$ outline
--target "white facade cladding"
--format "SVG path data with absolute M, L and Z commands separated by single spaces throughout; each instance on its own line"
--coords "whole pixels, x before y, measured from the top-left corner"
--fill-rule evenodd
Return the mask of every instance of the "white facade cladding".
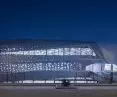
M 55 41 L 57 42 L 49 41 L 31 41 L 25 42 L 25 39 L 22 43 L 22 41 L 19 41 L 15 43 L 5 43 L 7 44 L 2 43 L 0 46 L 0 51 L 1 49 L 0 56 L 1 57 L 0 64 L 1 64 L 0 67 L 1 72 L 14 72 L 14 73 L 18 72 L 22 72 L 39 71 L 60 71 L 75 71 L 84 69 L 83 64 L 85 65 L 87 63 L 83 63 L 82 60 L 90 61 L 89 62 L 94 59 L 97 60 L 102 60 L 100 56 L 97 54 L 96 56 L 96 52 L 90 44 L 86 43 L 78 43 L 76 42 L 75 44 L 71 42 L 63 42 Z M 15 42 L 14 40 L 13 42 Z M 93 44 L 92 42 L 91 44 Z
M 87 66 L 86 67 L 87 72 L 88 71 L 99 72 L 100 72 L 102 68 L 102 64 L 98 63 L 93 63 L 95 64 L 91 64 Z
M 106 64 L 102 63 L 93 63 L 95 64 L 91 64 L 87 66 L 86 65 L 86 70 L 89 71 L 97 72 L 106 71 L 110 71 L 117 72 L 117 65 L 115 64 L 110 64 L 104 63 Z
M 111 65 L 114 65 L 112 64 L 104 64 L 104 70 L 107 71 L 111 71 Z
M 60 56 L 65 55 L 87 55 L 96 56 L 96 55 L 93 50 L 90 49 L 92 48 L 58 48 L 54 49 L 40 50 L 36 50 L 22 51 L 18 51 L 16 52 L 12 51 L 11 53 L 10 49 L 11 50 L 15 48 L 7 48 L 7 52 L 1 52 L 0 54 L 3 55 L 62 55 Z
M 99 80 L 93 78 L 92 75 L 99 76 L 94 74 L 96 73 L 94 72 L 108 71 L 106 72 L 110 71 L 110 67 L 109 63 L 104 57 L 99 45 L 97 43 L 91 42 L 64 41 L 44 40 L 10 40 L 6 41 L 0 41 L 0 82 L 3 82 L 7 83 L 12 82 L 23 83 L 28 83 L 29 80 L 31 84 L 32 83 L 38 82 L 43 83 L 55 83 L 61 79 L 65 78 L 71 80 L 72 83 L 76 82 L 89 82 Z M 113 71 L 115 72 L 117 71 L 117 67 L 114 63 L 113 66 Z M 103 64 L 107 62 L 109 64 Z M 76 80 L 76 81 L 73 80 L 77 79 Z
M 106 71 L 110 71 L 117 72 L 117 65 L 115 64 L 105 64 L 105 66 L 104 70 Z
M 79 56 L 89 56 L 96 57 L 96 55 L 94 51 L 90 48 L 85 48 L 87 47 L 83 48 L 84 47 L 80 48 L 80 47 L 78 48 L 74 47 L 76 48 L 71 47 L 73 48 L 63 48 L 49 49 L 37 50 L 19 51 L 21 50 L 17 51 L 13 51 L 16 50 L 16 48 L 12 47 L 14 48 L 9 48 L 5 49 L 5 52 L 1 52 L 0 55 L 1 53 L 1 60 L 2 58 L 0 68 L 2 72 L 18 72 L 35 71 L 44 70 L 49 71 L 53 70 L 56 71 L 63 70 L 68 71 L 68 70 L 70 71 L 77 70 L 77 67 L 79 67 L 80 62 L 76 61 L 72 62 L 74 61 L 71 61 L 71 63 L 68 59 L 68 61 L 64 61 L 62 58 L 61 61 L 56 62 L 55 58 L 54 60 L 52 57 L 49 61 L 46 57 L 53 56 L 58 58 L 59 60 L 59 57 L 63 57 L 64 59 L 64 56 L 68 57 L 72 56 L 76 57 L 76 60 L 77 60 L 78 55 Z M 42 62 L 42 60 L 40 56 L 43 56 L 43 61 L 46 60 L 44 61 L 48 60 L 48 62 Z M 31 58 L 32 59 L 30 60 L 29 60 L 25 57 Z M 39 60 L 40 60 L 39 62 L 35 62 Z M 35 58 L 37 59 L 35 61 Z M 15 63 L 18 62 L 18 64 Z M 37 57 L 38 55 L 38 58 L 36 58 Z M 34 58 L 34 60 L 33 59 L 32 58 Z M 55 62 L 53 61 L 55 60 Z M 34 63 L 32 62 L 34 61 Z
M 113 72 L 117 72 L 117 65 L 115 64 L 113 64 Z

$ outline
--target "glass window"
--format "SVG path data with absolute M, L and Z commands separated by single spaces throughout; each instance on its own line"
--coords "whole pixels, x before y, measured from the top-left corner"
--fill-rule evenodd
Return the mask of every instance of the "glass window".
M 63 48 L 59 48 L 58 50 L 59 50 L 58 54 L 59 52 L 59 55 L 63 55 Z
M 68 48 L 64 48 L 64 55 L 70 55 L 70 49 Z
M 76 55 L 76 48 L 71 48 L 70 51 L 71 54 L 69 55 Z

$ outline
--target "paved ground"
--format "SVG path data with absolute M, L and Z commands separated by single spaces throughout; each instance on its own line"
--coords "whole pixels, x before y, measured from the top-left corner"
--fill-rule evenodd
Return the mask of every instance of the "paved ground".
M 56 90 L 55 86 L 0 86 L 0 90 L 4 90 L 11 91 L 18 90 L 16 91 L 21 90 Z M 69 89 L 71 90 L 78 90 L 76 91 L 83 90 L 116 90 L 117 92 L 117 86 L 73 86 L 73 89 Z M 60 88 L 61 88 L 61 87 L 60 86 Z M 75 88 L 76 89 L 74 89 L 74 88 Z M 60 90 L 60 89 L 59 88 L 59 90 Z
M 85 87 L 81 89 L 82 88 L 74 89 L 55 89 L 52 87 L 35 87 L 37 88 L 33 87 L 8 87 L 7 86 L 3 88 L 2 86 L 0 89 L 0 97 L 117 97 L 117 89 L 114 88 L 110 89 L 102 88 L 93 87 L 91 88 L 90 86 L 88 90 L 88 86 L 86 89 Z

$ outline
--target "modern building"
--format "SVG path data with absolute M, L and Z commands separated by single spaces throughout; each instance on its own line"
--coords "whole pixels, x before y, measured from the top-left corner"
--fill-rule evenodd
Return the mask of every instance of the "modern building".
M 116 82 L 116 75 L 117 67 L 114 54 L 117 55 L 114 52 L 112 56 L 112 50 L 106 45 L 101 45 L 94 42 L 75 41 L 71 41 L 45 40 L 3 40 L 1 41 L 0 42 L 0 82 L 3 83 L 60 83 L 62 78 L 63 79 L 68 79 L 73 83 L 87 83 L 108 82 Z

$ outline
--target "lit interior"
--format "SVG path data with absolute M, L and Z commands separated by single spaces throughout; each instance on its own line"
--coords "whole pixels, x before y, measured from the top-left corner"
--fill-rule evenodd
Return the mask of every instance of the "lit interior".
M 0 54 L 3 55 L 7 55 L 5 54 L 10 55 L 87 55 L 96 56 L 96 55 L 92 49 L 88 48 L 56 48 L 58 49 L 53 49 L 41 50 L 37 50 L 23 51 L 12 51 L 11 53 L 10 49 L 6 50 L 5 52 L 1 52 Z

